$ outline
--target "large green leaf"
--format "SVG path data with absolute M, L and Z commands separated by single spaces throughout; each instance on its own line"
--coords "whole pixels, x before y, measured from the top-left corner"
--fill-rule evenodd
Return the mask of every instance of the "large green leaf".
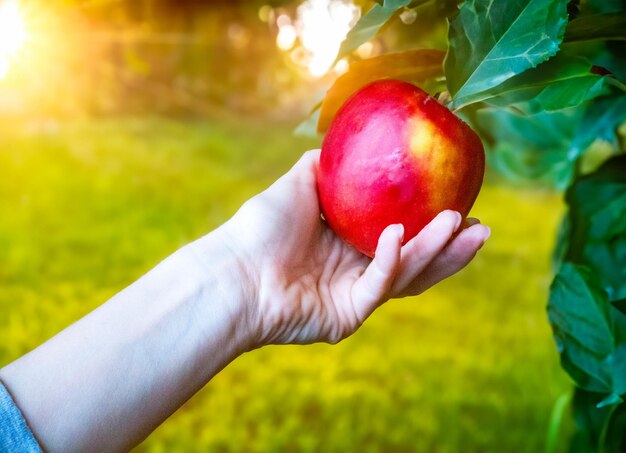
M 445 69 L 449 90 L 453 96 L 452 107 L 457 108 L 467 104 L 466 99 L 496 86 L 518 74 L 541 63 L 557 53 L 564 34 L 567 21 L 567 0 L 468 0 L 463 3 L 457 16 L 451 23 L 449 34 L 449 49 L 445 65 Z
M 626 93 L 626 87 L 610 75 L 594 74 L 592 65 L 584 58 L 561 52 L 554 57 L 534 68 L 526 71 L 489 90 L 465 98 L 465 104 L 480 101 L 486 101 L 490 104 L 502 107 L 512 106 L 529 114 L 539 113 L 545 111 L 555 111 L 577 106 L 582 103 L 610 92 L 612 88 Z
M 626 40 L 626 14 L 623 12 L 609 13 L 582 16 L 573 20 L 567 25 L 565 37 L 565 42 L 576 42 L 602 40 Z
M 376 4 L 364 15 L 359 20 L 353 28 L 351 29 L 346 38 L 342 43 L 339 52 L 338 58 L 341 58 L 356 49 L 362 44 L 373 38 L 387 22 L 390 19 L 402 8 L 410 4 L 412 0 L 385 0 L 383 4 Z
M 624 368 L 626 364 L 625 348 L 616 344 L 608 295 L 598 283 L 595 275 L 587 268 L 566 262 L 562 267 L 552 283 L 548 308 L 548 316 L 551 323 L 563 366 L 580 388 L 609 395 L 600 405 L 612 404 L 621 402 L 621 397 L 626 391 L 626 375 Z

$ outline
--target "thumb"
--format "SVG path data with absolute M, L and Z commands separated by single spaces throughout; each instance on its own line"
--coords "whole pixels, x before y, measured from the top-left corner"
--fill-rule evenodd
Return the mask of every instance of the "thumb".
M 273 207 L 289 207 L 296 203 L 302 203 L 315 197 L 315 209 L 317 209 L 316 188 L 317 178 L 317 174 L 319 163 L 320 149 L 306 151 L 295 164 L 291 168 L 264 191 L 255 197 L 269 204 Z
M 401 256 L 401 250 L 404 234 L 404 228 L 402 224 L 394 224 L 387 227 L 380 236 L 374 258 L 361 276 L 355 283 L 352 289 L 352 295 L 353 307 L 358 318 L 361 323 L 381 304 L 385 301 L 400 266 Z
M 304 153 L 288 172 L 279 180 L 295 180 L 307 183 L 315 183 L 321 150 L 319 149 L 314 149 Z

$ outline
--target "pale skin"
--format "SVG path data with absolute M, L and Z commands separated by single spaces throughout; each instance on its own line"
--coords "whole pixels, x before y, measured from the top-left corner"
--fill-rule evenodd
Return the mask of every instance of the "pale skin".
M 126 451 L 139 443 L 235 357 L 268 344 L 338 342 L 355 332 L 375 309 L 390 298 L 419 294 L 466 266 L 487 239 L 491 230 L 473 218 L 461 226 L 461 214 L 444 210 L 419 235 L 402 246 L 403 226 L 391 224 L 381 235 L 373 261 L 339 240 L 321 219 L 315 186 L 320 151 L 308 151 L 285 175 L 265 191 L 246 202 L 232 218 L 216 230 L 176 252 L 128 288 L 33 351 L 0 370 L 0 377 L 20 408 L 38 441 L 46 451 Z

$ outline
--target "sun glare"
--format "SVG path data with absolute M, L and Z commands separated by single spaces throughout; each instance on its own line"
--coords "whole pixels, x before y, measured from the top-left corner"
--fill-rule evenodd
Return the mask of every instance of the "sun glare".
M 22 12 L 17 0 L 7 0 L 0 3 L 0 79 L 4 78 L 7 74 L 13 61 L 14 61 L 27 38 L 27 34 Z
M 341 44 L 348 32 L 354 25 L 360 16 L 360 8 L 350 1 L 346 0 L 305 0 L 297 9 L 294 21 L 284 15 L 280 15 L 276 21 L 279 31 L 277 38 L 277 46 L 283 50 L 291 50 L 298 38 L 300 45 L 292 50 L 291 57 L 296 63 L 307 68 L 312 77 L 320 77 L 324 75 L 332 68 Z

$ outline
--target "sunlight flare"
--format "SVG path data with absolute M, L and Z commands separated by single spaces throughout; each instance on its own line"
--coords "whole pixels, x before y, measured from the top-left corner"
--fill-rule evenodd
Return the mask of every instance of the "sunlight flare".
M 305 67 L 313 77 L 322 77 L 332 68 L 340 48 L 341 43 L 360 16 L 360 8 L 350 1 L 346 0 L 305 0 L 297 9 L 295 18 L 293 22 L 285 20 L 285 16 L 281 14 L 276 23 L 279 29 L 277 44 L 282 50 L 288 50 L 293 47 L 296 35 L 300 45 L 293 50 L 292 60 Z
M 23 15 L 17 0 L 8 0 L 0 3 L 0 79 L 5 77 L 27 38 L 27 33 Z

